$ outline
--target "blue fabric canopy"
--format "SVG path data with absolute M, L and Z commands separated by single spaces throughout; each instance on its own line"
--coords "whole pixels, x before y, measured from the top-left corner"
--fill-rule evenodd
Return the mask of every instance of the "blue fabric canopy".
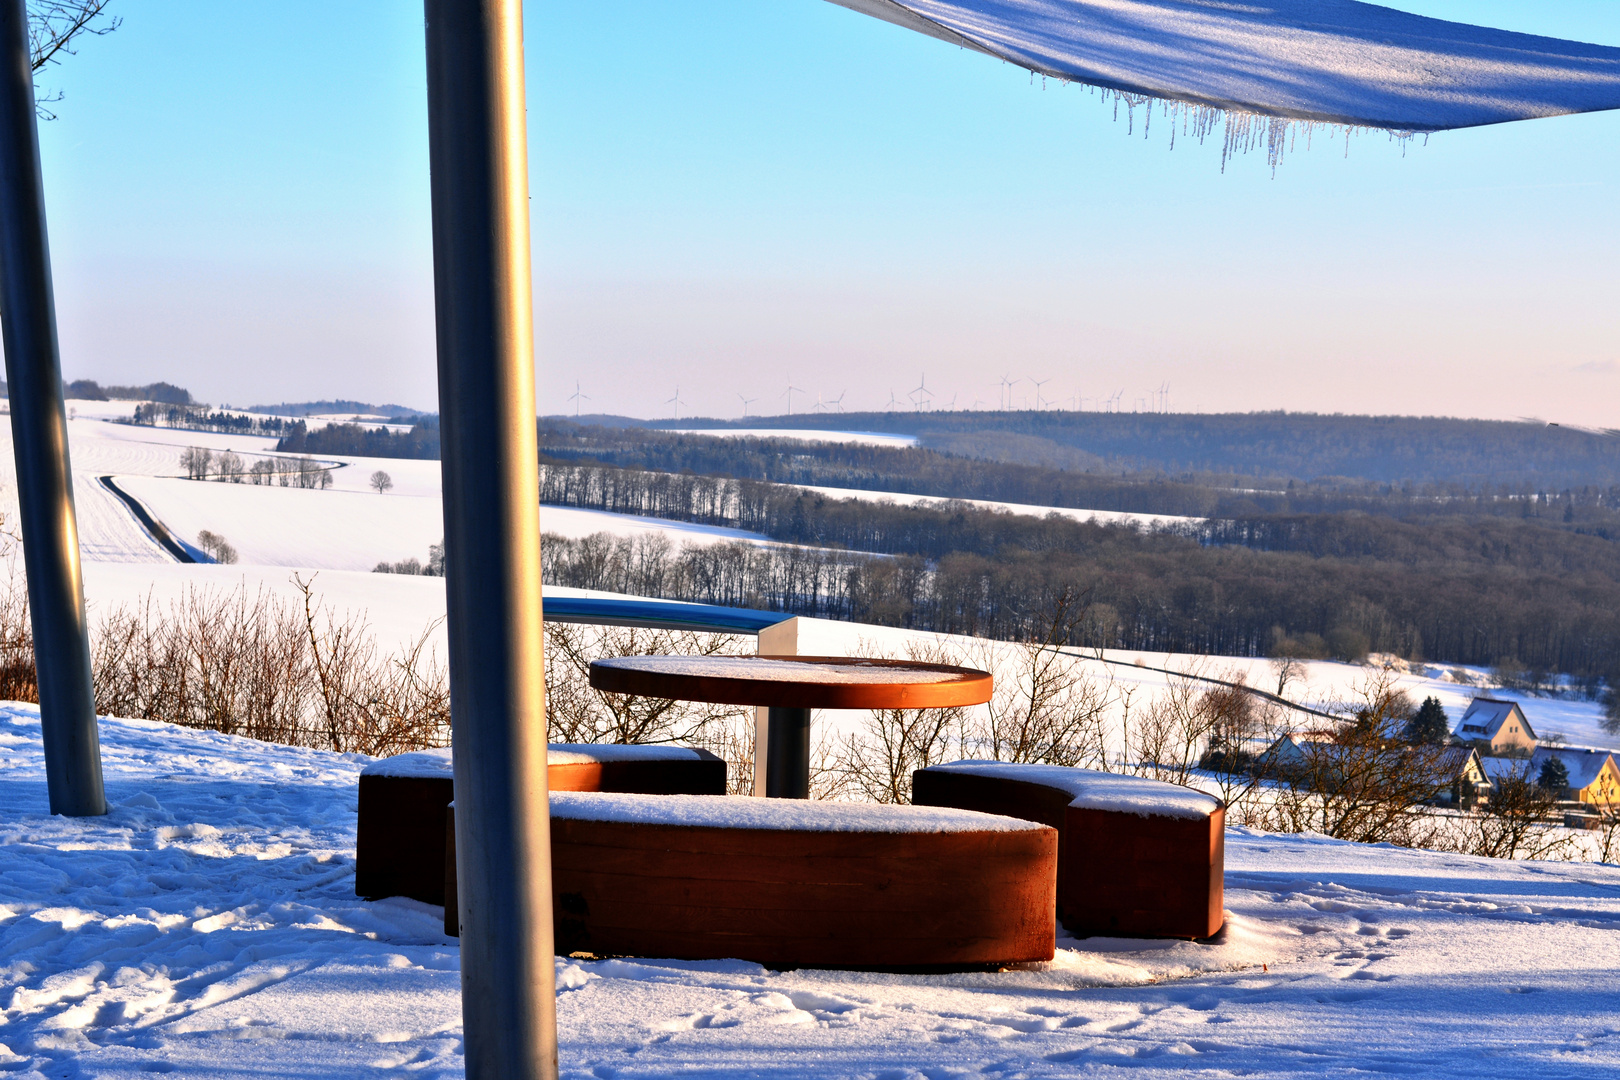
M 1422 17 L 1352 0 L 832 0 L 839 4 L 1053 77 L 1136 95 L 1260 116 L 1417 132 L 1425 132 L 1620 107 L 1620 50 Z

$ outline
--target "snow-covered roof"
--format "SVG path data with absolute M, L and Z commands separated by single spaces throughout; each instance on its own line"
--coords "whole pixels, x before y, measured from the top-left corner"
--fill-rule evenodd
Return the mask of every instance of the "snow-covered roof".
M 1596 782 L 1610 756 L 1609 751 L 1590 749 L 1541 747 L 1531 756 L 1529 774 L 1532 779 L 1539 777 L 1542 768 L 1548 759 L 1555 757 L 1563 762 L 1568 774 L 1570 787 L 1577 790 L 1583 789 Z
M 1527 718 L 1516 702 L 1480 697 L 1473 699 L 1459 720 L 1453 734 L 1465 740 L 1482 739 L 1494 739 L 1502 726 L 1517 713 L 1517 718 L 1529 739 L 1537 739 L 1536 735 Z
M 553 819 L 626 822 L 660 825 L 819 832 L 918 833 L 1013 832 L 1048 827 L 1017 818 L 942 807 L 840 803 L 792 799 L 765 799 L 741 796 L 616 794 L 612 793 L 553 792 L 549 801 Z
M 1012 764 L 994 761 L 968 760 L 929 767 L 931 771 L 960 772 L 1041 784 L 1064 791 L 1072 796 L 1071 807 L 1131 813 L 1138 816 L 1189 819 L 1207 818 L 1222 807 L 1219 799 L 1186 787 L 1146 778 L 1070 767 L 1035 764 Z
M 666 745 L 620 744 L 548 744 L 548 765 L 584 764 L 636 760 L 692 760 L 706 757 L 702 751 L 686 747 Z M 453 761 L 450 747 L 411 752 L 377 760 L 366 766 L 361 775 L 396 777 L 447 777 L 453 775 Z
M 1412 131 L 1430 131 L 1620 107 L 1620 49 L 1523 34 L 1424 17 L 1352 0 L 1031 0 L 832 0 L 839 4 L 1050 76 L 1134 94 L 1259 115 Z

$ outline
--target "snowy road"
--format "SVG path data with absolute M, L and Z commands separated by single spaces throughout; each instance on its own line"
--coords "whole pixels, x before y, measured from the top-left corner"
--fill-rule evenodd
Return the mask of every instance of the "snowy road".
M 1503 862 L 1233 830 L 1228 844 L 1228 928 L 1214 945 L 1064 939 L 1055 963 L 1000 973 L 928 976 L 806 971 L 774 973 L 744 962 L 559 961 L 562 1075 L 583 1080 L 667 1077 L 902 1080 L 978 1077 L 1360 1076 L 1396 1072 L 1426 1077 L 1561 1078 L 1620 1071 L 1620 867 Z M 143 722 L 103 722 L 111 815 L 74 821 L 46 816 L 37 713 L 28 706 L 5 706 L 0 725 L 0 1068 L 10 1076 L 356 1077 L 394 1068 L 433 1078 L 461 1076 L 457 947 L 439 934 L 439 909 L 408 901 L 360 902 L 352 894 L 355 777 L 364 759 L 268 745 Z

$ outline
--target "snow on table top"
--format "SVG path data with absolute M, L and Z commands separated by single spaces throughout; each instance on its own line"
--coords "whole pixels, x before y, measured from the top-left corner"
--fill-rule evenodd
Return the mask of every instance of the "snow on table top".
M 715 678 L 757 682 L 867 685 L 876 684 L 922 685 L 956 681 L 967 676 L 933 666 L 910 666 L 875 660 L 852 659 L 838 663 L 822 663 L 764 658 L 756 656 L 691 656 L 658 655 L 614 658 L 594 662 L 593 666 L 694 678 Z
M 765 799 L 742 796 L 660 795 L 554 792 L 549 799 L 552 818 L 694 827 L 847 833 L 922 833 L 1013 832 L 1046 827 L 1033 822 L 1003 816 L 949 808 L 820 802 L 811 800 Z
M 984 52 L 1034 71 L 1105 88 L 1264 115 L 1416 131 L 1436 130 L 1620 107 L 1620 49 L 1523 34 L 1423 17 L 1352 0 L 1265 0 L 1243 4 L 1222 0 L 832 0 L 839 4 Z
M 586 764 L 625 761 L 670 760 L 695 760 L 703 756 L 692 748 L 668 745 L 616 744 L 548 744 L 547 764 L 552 765 Z M 363 768 L 361 775 L 400 778 L 428 778 L 453 776 L 453 758 L 451 748 L 438 748 L 400 754 L 378 760 Z
M 1192 789 L 1151 779 L 1069 767 L 1034 764 L 1011 764 L 993 761 L 969 760 L 930 767 L 934 771 L 968 773 L 1036 783 L 1062 790 L 1074 797 L 1070 805 L 1081 808 L 1129 813 L 1139 816 L 1190 819 L 1205 819 L 1221 807 L 1220 800 Z

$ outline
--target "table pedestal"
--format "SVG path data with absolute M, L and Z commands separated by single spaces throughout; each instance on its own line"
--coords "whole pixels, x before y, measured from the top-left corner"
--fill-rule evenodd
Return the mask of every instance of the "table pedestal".
M 809 799 L 809 771 L 811 710 L 807 708 L 788 708 L 770 707 L 768 711 L 768 735 L 766 763 L 766 797 Z

